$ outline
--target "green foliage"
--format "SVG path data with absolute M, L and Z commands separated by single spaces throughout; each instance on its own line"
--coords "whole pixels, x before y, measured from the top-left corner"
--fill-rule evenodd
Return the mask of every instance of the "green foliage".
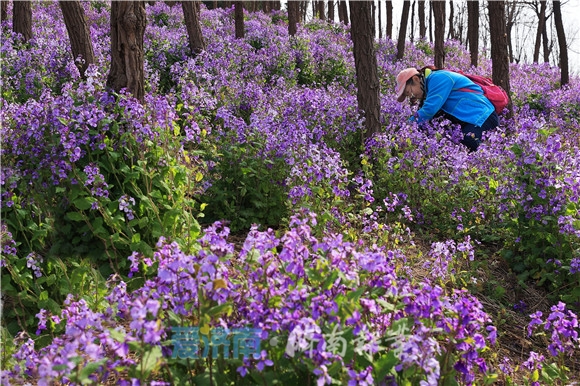
M 92 1 L 89 3 L 91 7 L 97 11 L 99 13 L 101 13 L 104 9 L 104 11 L 108 11 L 110 7 L 108 3 L 104 1 L 100 1 L 99 0 L 95 1 Z
M 229 225 L 233 232 L 249 229 L 252 224 L 259 224 L 263 226 L 277 226 L 287 214 L 286 202 L 287 196 L 287 190 L 284 186 L 285 164 L 282 159 L 274 157 L 266 158 L 259 155 L 260 144 L 256 142 L 245 142 L 247 143 L 228 145 L 220 149 L 221 153 L 214 161 L 215 165 L 208 176 L 212 185 L 199 200 L 207 204 L 204 220 L 210 222 L 226 219 L 232 221 Z
M 555 197 L 562 199 L 560 186 L 563 182 L 550 181 L 551 170 L 555 170 L 560 167 L 559 163 L 551 159 L 551 155 L 522 149 L 521 145 L 516 144 L 511 147 L 519 166 L 514 177 L 522 191 L 514 195 L 507 195 L 503 200 L 504 205 L 511 208 L 511 215 L 504 221 L 504 226 L 510 237 L 503 251 L 504 256 L 522 283 L 532 280 L 537 285 L 557 290 L 556 298 L 563 296 L 570 302 L 578 302 L 580 294 L 576 291 L 577 279 L 574 275 L 568 275 L 565 271 L 570 265 L 571 260 L 580 250 L 580 244 L 575 236 L 560 231 L 559 219 L 563 216 L 577 216 L 578 211 L 577 204 L 571 201 L 560 204 L 561 208 L 554 211 Z M 528 157 L 533 157 L 534 162 L 518 162 Z M 580 221 L 576 220 L 573 227 L 580 230 Z M 550 131 L 542 131 L 546 138 L 550 135 Z M 549 181 L 538 187 L 538 181 Z
M 547 105 L 548 101 L 547 99 L 547 95 L 538 93 L 532 93 L 528 95 L 527 96 L 527 100 L 520 102 L 523 104 L 521 105 L 526 105 L 530 108 L 537 111 L 542 112 L 547 110 Z
M 293 47 L 295 58 L 295 67 L 297 71 L 296 80 L 299 85 L 305 85 L 309 86 L 316 85 L 326 85 L 335 82 L 345 86 L 352 83 L 354 79 L 354 73 L 353 68 L 347 64 L 343 58 L 326 58 L 323 60 L 314 60 L 310 51 L 309 45 L 310 41 L 300 38 L 293 39 Z
M 416 42 L 415 43 L 415 48 L 421 51 L 425 54 L 426 57 L 433 57 L 434 53 L 432 45 L 428 40 L 424 39 Z
M 181 56 L 177 53 L 172 52 L 164 48 L 158 41 L 154 41 L 149 49 L 145 54 L 145 60 L 149 63 L 149 67 L 154 71 L 158 73 L 159 77 L 157 86 L 161 94 L 167 94 L 177 85 L 171 74 L 171 69 L 172 65 L 182 60 Z
M 19 167 L 37 169 L 36 178 L 31 179 L 12 176 L 10 181 L 13 186 L 12 206 L 3 208 L 2 223 L 6 225 L 16 241 L 17 253 L 6 256 L 2 274 L 2 288 L 8 303 L 16 305 L 8 311 L 13 321 L 9 328 L 11 332 L 36 325 L 34 316 L 40 307 L 55 311 L 67 293 L 96 293 L 89 283 L 102 282 L 102 276 L 107 277 L 114 272 L 126 274 L 128 270 L 127 257 L 135 251 L 151 257 L 155 245 L 161 236 L 177 241 L 186 251 L 190 249 L 200 230 L 196 217 L 202 211 L 191 195 L 199 189 L 198 184 L 204 176 L 200 161 L 193 162 L 194 155 L 182 149 L 180 129 L 176 121 L 168 127 L 155 127 L 152 138 L 144 138 L 136 134 L 132 126 L 135 122 L 128 105 L 123 102 L 125 97 L 118 95 L 111 114 L 105 114 L 91 130 L 91 134 L 104 133 L 102 147 L 87 143 L 79 145 L 84 156 L 74 163 L 68 177 L 56 185 L 43 182 L 50 179 L 51 169 L 37 168 L 38 160 L 2 158 L 6 165 L 13 165 L 18 161 Z M 44 138 L 46 149 L 59 149 L 60 137 L 46 129 Z M 36 261 L 42 275 L 38 277 L 30 267 L 29 259 Z M 61 117 L 62 124 L 72 127 L 78 124 L 74 119 Z
M 471 211 L 471 203 L 479 202 L 490 196 L 489 192 L 480 176 L 479 172 L 475 167 L 465 170 L 460 181 L 451 182 L 448 178 L 449 172 L 442 167 L 438 168 L 434 167 L 429 156 L 416 158 L 412 155 L 419 151 L 419 147 L 409 139 L 406 143 L 394 143 L 388 148 L 378 148 L 373 150 L 372 159 L 365 168 L 366 175 L 374 181 L 375 200 L 379 202 L 388 197 L 390 193 L 402 193 L 406 195 L 406 205 L 413 209 L 416 223 L 414 228 L 423 230 L 432 236 L 455 239 L 466 233 L 476 237 L 484 237 L 488 224 L 483 218 L 489 218 L 490 212 L 483 216 L 479 213 Z

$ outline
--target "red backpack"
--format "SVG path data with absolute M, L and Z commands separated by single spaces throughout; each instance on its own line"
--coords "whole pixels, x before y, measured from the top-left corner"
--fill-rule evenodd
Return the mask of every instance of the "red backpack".
M 467 74 L 459 70 L 453 70 L 445 69 L 448 71 L 458 73 L 466 77 L 482 88 L 484 96 L 488 98 L 495 108 L 496 113 L 500 114 L 509 103 L 509 98 L 505 90 L 501 87 L 494 84 L 490 78 L 473 74 Z M 461 91 L 468 92 L 477 92 L 473 90 L 465 88 L 459 90 Z M 438 69 L 432 66 L 423 67 L 423 70 L 427 68 L 431 69 L 433 71 Z

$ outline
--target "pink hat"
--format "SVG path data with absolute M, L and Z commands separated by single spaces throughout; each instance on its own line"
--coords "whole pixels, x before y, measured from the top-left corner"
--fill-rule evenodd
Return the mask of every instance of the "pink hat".
M 397 96 L 397 100 L 402 103 L 406 97 L 404 93 L 405 88 L 407 81 L 415 75 L 419 74 L 418 70 L 414 68 L 408 68 L 403 70 L 397 75 L 396 80 L 397 84 L 395 89 Z

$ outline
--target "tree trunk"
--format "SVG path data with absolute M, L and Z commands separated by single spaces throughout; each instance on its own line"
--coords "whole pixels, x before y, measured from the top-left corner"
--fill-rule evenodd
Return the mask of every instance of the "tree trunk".
M 491 54 L 492 64 L 492 79 L 494 83 L 500 86 L 510 95 L 509 66 L 508 47 L 506 31 L 505 1 L 488 1 L 488 7 L 490 26 Z M 511 99 L 508 108 L 510 118 L 512 114 Z
M 433 9 L 434 22 L 435 26 L 434 31 L 434 37 L 435 41 L 434 46 L 434 65 L 439 68 L 444 68 L 445 58 L 444 42 L 445 38 L 445 1 L 437 1 L 431 0 L 431 2 Z
M 190 50 L 194 56 L 205 50 L 205 46 L 199 18 L 199 2 L 195 1 L 181 1 L 184 18 L 187 31 Z
M 347 9 L 346 0 L 339 0 L 338 7 L 338 11 L 339 21 L 346 25 L 348 25 L 349 24 L 348 19 L 348 14 Z
M 321 20 L 325 20 L 325 1 L 323 0 L 319 0 L 316 2 L 317 6 L 317 10 L 318 18 Z
M 415 16 L 415 5 L 416 1 L 413 1 L 412 5 L 411 6 L 411 12 L 410 21 L 411 19 L 410 25 L 411 29 L 410 34 L 410 41 L 413 42 L 414 42 L 414 28 L 415 22 L 414 24 Z
M 3 22 L 8 19 L 8 0 L 0 0 L 0 9 L 1 7 L 0 16 L 0 22 Z
M 506 6 L 508 6 L 506 18 L 506 32 L 508 47 L 508 57 L 510 63 L 514 62 L 513 42 L 512 41 L 511 34 L 514 24 L 515 26 L 518 11 L 516 3 L 510 3 Z
M 386 30 L 385 32 L 389 39 L 392 39 L 393 21 L 393 7 L 392 0 L 387 0 L 386 3 Z
M 244 13 L 243 2 L 241 1 L 236 1 L 234 2 L 235 12 L 235 36 L 237 39 L 241 39 L 245 36 Z
M 450 7 L 449 24 L 448 39 L 453 39 L 455 38 L 454 25 L 454 10 L 453 1 L 451 0 L 449 2 Z
M 553 1 L 554 19 L 557 35 L 559 47 L 559 65 L 561 72 L 561 87 L 569 83 L 569 73 L 568 52 L 563 24 L 562 20 L 561 7 L 561 1 Z
M 328 0 L 328 13 L 327 17 L 328 21 L 334 23 L 335 19 L 334 15 L 335 13 L 335 11 L 334 0 Z
M 543 0 L 540 3 L 540 10 L 538 15 L 538 24 L 536 37 L 533 56 L 533 63 L 539 63 L 539 57 L 541 45 L 542 35 L 546 27 L 546 15 L 547 1 Z
M 378 32 L 379 36 L 379 40 L 382 40 L 382 23 L 381 0 L 377 0 L 378 6 L 378 24 L 379 28 Z
M 398 39 L 397 46 L 397 54 L 396 58 L 399 60 L 403 59 L 405 48 L 405 42 L 406 36 L 407 26 L 409 15 L 410 4 L 410 0 L 405 0 L 403 4 L 403 8 L 401 17 L 401 21 Z
M 302 23 L 305 23 L 306 19 L 307 11 L 307 6 L 308 2 L 306 1 L 300 1 L 300 3 L 299 10 L 300 8 L 299 17 L 299 21 L 300 19 Z
M 141 101 L 144 101 L 144 59 L 143 38 L 147 22 L 145 8 L 145 3 L 141 1 L 111 1 L 111 68 L 107 78 L 107 86 L 116 91 L 126 88 L 134 97 Z
M 90 31 L 82 5 L 78 0 L 68 1 L 64 1 L 60 0 L 59 3 L 67 30 L 71 46 L 72 56 L 82 78 L 85 78 L 85 72 L 89 65 L 95 63 L 93 49 Z M 78 60 L 80 56 L 80 63 Z
M 28 0 L 24 1 L 13 1 L 13 32 L 22 35 L 24 42 L 28 42 L 32 37 L 32 15 L 31 2 Z
M 432 42 L 433 42 L 433 6 L 431 0 L 429 3 L 429 41 Z
M 425 1 L 421 0 L 418 3 L 418 7 L 419 29 L 419 38 L 420 40 L 425 39 L 426 35 L 425 11 Z
M 374 1 L 372 1 L 371 6 L 371 15 L 372 25 L 372 29 L 373 41 L 376 37 L 376 7 Z
M 471 65 L 477 67 L 478 65 L 478 58 L 479 36 L 479 0 L 470 0 L 467 2 L 468 20 L 468 36 L 470 55 L 470 61 Z
M 290 0 L 287 2 L 288 12 L 288 32 L 290 36 L 295 36 L 297 32 L 297 28 L 299 8 L 299 1 L 295 0 Z
M 544 28 L 543 32 L 542 32 L 543 52 L 543 58 L 545 63 L 549 63 L 552 44 L 550 43 L 547 32 L 547 28 Z
M 370 138 L 373 134 L 378 132 L 380 127 L 380 111 L 379 84 L 376 55 L 374 48 L 374 41 L 372 29 L 373 22 L 371 14 L 372 3 L 369 1 L 350 1 L 349 5 L 351 16 L 351 37 L 353 41 L 353 51 L 355 62 L 357 89 L 357 98 L 359 111 L 364 112 L 365 122 L 365 139 Z

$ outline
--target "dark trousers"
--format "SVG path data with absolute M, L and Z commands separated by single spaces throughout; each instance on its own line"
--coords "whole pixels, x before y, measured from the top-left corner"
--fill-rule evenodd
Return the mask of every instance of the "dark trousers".
M 493 129 L 499 125 L 499 119 L 497 114 L 494 110 L 483 124 L 481 127 L 470 123 L 462 123 L 461 126 L 464 137 L 461 143 L 469 148 L 470 151 L 476 151 L 481 141 L 482 133 L 489 130 Z

